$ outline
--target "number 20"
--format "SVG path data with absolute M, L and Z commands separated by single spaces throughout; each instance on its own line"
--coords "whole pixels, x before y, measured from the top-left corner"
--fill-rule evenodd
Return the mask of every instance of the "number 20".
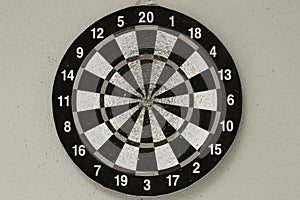
M 153 12 L 150 11 L 146 13 L 142 11 L 140 12 L 138 13 L 140 14 L 138 14 L 140 18 L 139 21 L 139 23 L 153 23 L 154 19 L 154 15 Z

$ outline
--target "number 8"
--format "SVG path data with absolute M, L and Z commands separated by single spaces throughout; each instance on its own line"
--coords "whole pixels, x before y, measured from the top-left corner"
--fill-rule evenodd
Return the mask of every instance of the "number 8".
M 69 121 L 65 121 L 64 124 L 64 131 L 67 133 L 71 131 L 71 122 Z

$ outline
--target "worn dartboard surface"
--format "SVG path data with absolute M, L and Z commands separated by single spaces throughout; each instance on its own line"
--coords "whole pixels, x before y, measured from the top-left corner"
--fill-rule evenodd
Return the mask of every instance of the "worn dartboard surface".
M 234 62 L 228 52 L 218 39 L 210 31 L 197 21 L 181 13 L 158 6 L 140 6 L 123 9 L 101 19 L 86 29 L 73 43 L 67 51 L 60 64 L 53 88 L 53 112 L 58 135 L 65 149 L 71 158 L 82 171 L 93 180 L 108 188 L 129 194 L 150 196 L 173 192 L 186 187 L 200 179 L 214 168 L 230 147 L 236 135 L 242 111 L 242 97 L 240 81 Z

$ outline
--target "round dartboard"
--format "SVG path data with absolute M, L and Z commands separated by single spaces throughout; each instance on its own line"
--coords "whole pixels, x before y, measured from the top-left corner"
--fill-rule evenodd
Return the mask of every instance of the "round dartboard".
M 185 15 L 169 9 L 157 6 L 135 6 L 118 11 L 99 20 L 85 30 L 70 46 L 63 58 L 57 72 L 53 88 L 53 113 L 58 135 L 65 149 L 75 164 L 88 176 L 105 187 L 128 194 L 148 196 L 170 193 L 186 187 L 200 179 L 214 168 L 230 147 L 236 135 L 242 113 L 242 97 L 240 80 L 234 63 L 229 53 L 214 34 L 197 21 Z

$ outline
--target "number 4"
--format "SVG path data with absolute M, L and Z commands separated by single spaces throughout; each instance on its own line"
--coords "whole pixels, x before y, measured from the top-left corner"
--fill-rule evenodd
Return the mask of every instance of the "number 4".
M 213 57 L 215 58 L 217 56 L 216 47 L 217 46 L 213 46 L 210 51 L 209 54 Z

